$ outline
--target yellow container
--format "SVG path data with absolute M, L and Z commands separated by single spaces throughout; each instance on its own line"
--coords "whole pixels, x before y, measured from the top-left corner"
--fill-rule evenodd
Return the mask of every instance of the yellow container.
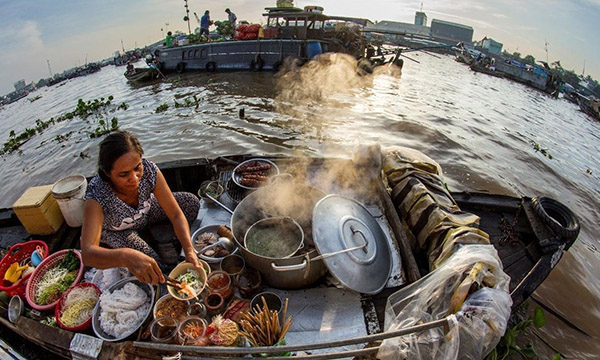
M 43 186 L 31 187 L 25 191 L 17 201 L 13 205 L 13 210 L 28 233 L 39 235 L 46 235 L 55 233 L 60 228 L 64 221 L 64 218 L 57 202 L 51 194 L 52 185 L 45 185 Z

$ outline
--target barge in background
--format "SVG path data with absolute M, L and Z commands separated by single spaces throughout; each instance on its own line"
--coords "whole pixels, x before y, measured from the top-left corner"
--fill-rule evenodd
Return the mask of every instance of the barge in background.
M 233 40 L 217 41 L 164 48 L 160 48 L 159 59 L 159 66 L 161 70 L 182 72 L 188 70 L 205 70 L 211 72 L 223 69 L 230 70 L 278 70 L 287 58 L 298 59 L 301 63 L 325 52 L 340 52 L 349 53 L 358 58 L 364 56 L 367 41 L 356 27 L 365 26 L 369 20 L 354 18 L 329 16 L 322 13 L 322 8 L 313 6 L 302 8 L 266 8 L 267 23 L 263 31 L 264 37 L 251 40 Z

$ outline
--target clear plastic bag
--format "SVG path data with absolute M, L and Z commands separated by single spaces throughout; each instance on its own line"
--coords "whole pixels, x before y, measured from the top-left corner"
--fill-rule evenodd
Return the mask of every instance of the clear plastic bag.
M 512 303 L 509 293 L 509 277 L 503 272 L 501 262 L 494 247 L 490 245 L 461 245 L 453 254 L 436 269 L 423 278 L 391 295 L 387 303 L 384 327 L 386 331 L 398 330 L 444 318 L 448 318 L 449 327 L 440 327 L 429 330 L 384 340 L 377 355 L 378 359 L 480 359 L 493 349 L 505 331 Z M 478 289 L 469 295 L 469 290 Z M 454 309 L 460 309 L 455 313 Z

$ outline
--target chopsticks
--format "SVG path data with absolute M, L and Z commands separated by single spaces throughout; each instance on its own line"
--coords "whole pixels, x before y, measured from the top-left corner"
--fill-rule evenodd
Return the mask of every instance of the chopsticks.
M 183 288 L 183 286 L 181 282 L 168 276 L 163 274 L 165 278 L 166 282 L 166 284 L 177 288 Z

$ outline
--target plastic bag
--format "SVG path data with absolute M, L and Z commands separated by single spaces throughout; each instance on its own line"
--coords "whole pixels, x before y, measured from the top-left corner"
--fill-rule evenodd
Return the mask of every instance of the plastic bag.
M 494 247 L 490 245 L 461 245 L 453 254 L 436 269 L 423 278 L 391 295 L 388 299 L 385 317 L 385 331 L 392 331 L 426 323 L 447 317 L 450 325 L 429 330 L 384 340 L 377 355 L 378 359 L 481 359 L 495 346 L 504 332 L 509 318 L 512 301 L 508 292 L 510 278 L 503 272 L 501 262 Z M 458 305 L 460 309 L 456 314 L 451 314 Z M 479 289 L 468 295 L 468 291 Z

